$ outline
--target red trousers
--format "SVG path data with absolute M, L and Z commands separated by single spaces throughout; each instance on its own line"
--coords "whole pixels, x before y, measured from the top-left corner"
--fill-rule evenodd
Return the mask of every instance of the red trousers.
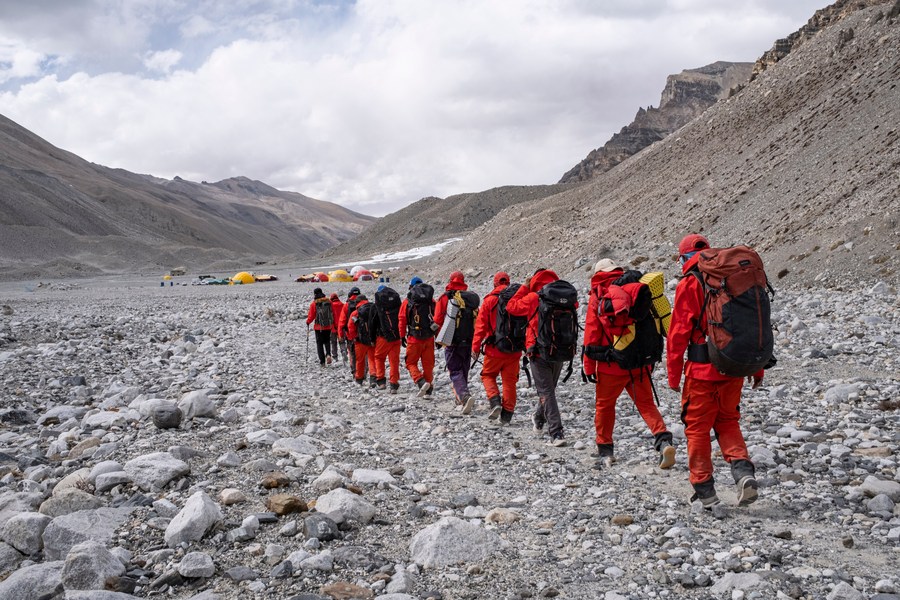
M 433 373 L 435 361 L 435 347 L 432 339 L 421 342 L 415 342 L 409 341 L 407 345 L 405 361 L 406 367 L 413 381 L 416 382 L 423 379 L 429 383 L 433 383 Z M 418 368 L 421 361 L 421 370 Z
M 497 383 L 497 377 L 500 376 L 502 387 L 502 408 L 511 412 L 515 409 L 517 399 L 516 387 L 519 376 L 521 353 L 507 353 L 497 355 L 485 353 L 481 375 L 482 382 L 488 398 L 501 397 L 501 392 Z
M 651 431 L 655 435 L 667 431 L 666 425 L 654 401 L 650 379 L 647 373 L 634 375 L 626 372 L 620 375 L 603 373 L 596 373 L 597 381 L 595 391 L 595 427 L 597 444 L 613 444 L 613 434 L 616 411 L 616 402 L 623 390 L 627 391 L 639 413 Z
M 365 377 L 367 360 L 368 362 L 368 370 L 370 375 L 375 375 L 375 347 L 366 345 L 358 342 L 354 342 L 355 346 L 356 364 L 355 379 L 362 379 Z
M 714 470 L 712 462 L 710 431 L 715 431 L 722 454 L 727 462 L 744 459 L 749 460 L 747 448 L 739 424 L 739 405 L 743 383 L 743 378 L 734 378 L 723 381 L 708 381 L 687 377 L 684 382 L 682 397 L 682 421 L 685 426 L 685 433 L 687 440 L 688 462 L 691 484 L 702 483 L 712 478 Z
M 377 337 L 374 354 L 375 370 L 375 375 L 378 380 L 385 380 L 385 359 L 387 358 L 389 364 L 390 374 L 389 381 L 393 384 L 399 384 L 399 364 L 401 344 L 399 339 L 392 342 L 387 342 L 383 337 Z

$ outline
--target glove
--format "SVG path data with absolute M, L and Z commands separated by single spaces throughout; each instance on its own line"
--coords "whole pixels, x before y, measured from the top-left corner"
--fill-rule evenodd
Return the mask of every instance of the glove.
M 402 337 L 401 340 L 401 346 L 404 348 L 408 347 L 407 346 L 407 341 L 406 337 Z
M 582 374 L 581 372 L 583 382 L 586 383 L 596 383 L 596 375 L 594 374 L 587 374 L 582 368 Z
M 480 352 L 475 352 L 473 356 L 472 357 L 471 361 L 473 365 L 477 362 L 480 356 Z

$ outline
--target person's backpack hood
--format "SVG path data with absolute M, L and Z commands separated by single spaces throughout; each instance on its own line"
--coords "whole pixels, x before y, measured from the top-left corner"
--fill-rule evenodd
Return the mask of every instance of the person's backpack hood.
M 504 285 L 509 285 L 510 281 L 510 277 L 507 272 L 499 271 L 494 275 L 493 282 L 494 288 Z
M 409 287 L 410 289 L 416 285 L 423 283 L 423 281 L 420 277 L 416 276 L 415 276 L 410 280 Z
M 536 293 L 540 291 L 543 287 L 549 283 L 559 280 L 558 275 L 553 271 L 549 269 L 540 269 L 531 278 L 529 287 L 531 291 Z

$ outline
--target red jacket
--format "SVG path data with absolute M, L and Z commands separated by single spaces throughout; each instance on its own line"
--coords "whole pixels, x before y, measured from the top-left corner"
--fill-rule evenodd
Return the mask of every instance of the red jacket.
M 688 360 L 685 366 L 685 354 L 690 343 L 705 344 L 708 327 L 703 309 L 704 293 L 702 286 L 695 276 L 688 274 L 696 265 L 700 257 L 699 253 L 686 262 L 682 268 L 684 276 L 676 287 L 675 300 L 666 345 L 666 358 L 669 386 L 675 388 L 680 386 L 682 371 L 688 377 L 709 381 L 726 381 L 734 378 L 720 373 L 711 363 L 696 363 Z M 762 378 L 764 373 L 761 369 L 754 377 Z
M 315 321 L 316 315 L 317 304 L 324 301 L 328 301 L 328 298 L 324 298 L 311 302 L 306 321 L 307 326 Z M 314 326 L 314 330 L 325 330 L 329 331 L 333 330 L 334 326 L 333 324 L 329 326 L 322 326 L 317 323 Z
M 332 300 L 331 303 L 333 315 L 333 330 L 337 335 L 339 339 L 343 339 L 343 335 L 339 327 L 340 321 L 343 311 L 345 304 L 339 300 Z
M 356 295 L 352 296 L 348 296 L 348 303 L 343 304 L 340 317 L 337 322 L 339 335 L 347 339 L 353 339 L 346 336 L 346 333 L 350 317 L 349 305 L 349 301 L 356 297 Z
M 599 298 L 610 285 L 624 273 L 620 269 L 608 272 L 596 272 L 591 280 L 591 290 L 587 312 L 584 335 L 584 346 L 607 346 L 611 344 L 614 336 L 624 334 L 625 328 L 618 328 L 606 319 L 601 318 L 598 312 Z M 590 375 L 600 374 L 619 375 L 629 374 L 627 370 L 623 369 L 616 363 L 599 362 L 584 355 L 583 360 L 583 367 L 585 374 Z M 630 371 L 635 377 L 639 377 L 643 369 L 638 368 Z
M 472 346 L 472 350 L 473 354 L 479 353 L 484 342 L 484 355 L 495 357 L 506 357 L 514 354 L 520 356 L 521 352 L 511 353 L 502 352 L 490 343 L 485 343 L 490 336 L 492 336 L 496 328 L 497 309 L 499 301 L 499 294 L 505 290 L 508 286 L 504 284 L 497 287 L 486 296 L 480 308 L 475 325 L 475 331 Z
M 358 334 L 358 330 L 356 324 L 356 320 L 358 316 L 358 311 L 354 310 L 349 316 L 347 320 L 347 328 L 348 330 L 347 339 L 351 341 L 355 341 Z M 369 302 L 366 300 L 361 300 L 357 305 L 357 309 L 361 306 Z
M 448 294 L 444 293 L 436 301 L 434 317 L 434 321 L 438 326 L 438 331 L 442 326 L 447 313 L 447 308 L 449 300 Z M 452 279 L 447 285 L 445 289 L 446 292 L 465 291 L 469 290 L 467 284 Z
M 407 327 L 408 323 L 407 319 L 408 299 L 404 299 L 401 304 L 398 320 L 398 322 L 401 338 L 405 338 L 408 344 L 413 344 L 434 343 L 434 337 L 433 332 L 430 338 L 421 339 L 408 335 Z M 432 301 L 432 313 L 434 313 L 434 301 Z
M 528 316 L 529 322 L 526 339 L 526 347 L 529 355 L 536 346 L 538 329 L 538 312 L 539 300 L 538 293 L 545 285 L 559 279 L 554 271 L 547 269 L 534 274 L 528 285 L 522 285 L 507 303 L 507 311 L 514 315 L 521 316 Z

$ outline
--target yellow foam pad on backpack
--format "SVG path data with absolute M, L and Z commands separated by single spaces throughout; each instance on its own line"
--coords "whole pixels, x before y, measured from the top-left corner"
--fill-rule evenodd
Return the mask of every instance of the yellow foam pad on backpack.
M 664 293 L 665 289 L 664 274 L 661 272 L 648 272 L 641 277 L 640 282 L 646 284 L 650 290 L 652 298 L 652 308 L 654 316 L 663 329 L 662 334 L 667 335 L 671 320 L 671 305 Z

